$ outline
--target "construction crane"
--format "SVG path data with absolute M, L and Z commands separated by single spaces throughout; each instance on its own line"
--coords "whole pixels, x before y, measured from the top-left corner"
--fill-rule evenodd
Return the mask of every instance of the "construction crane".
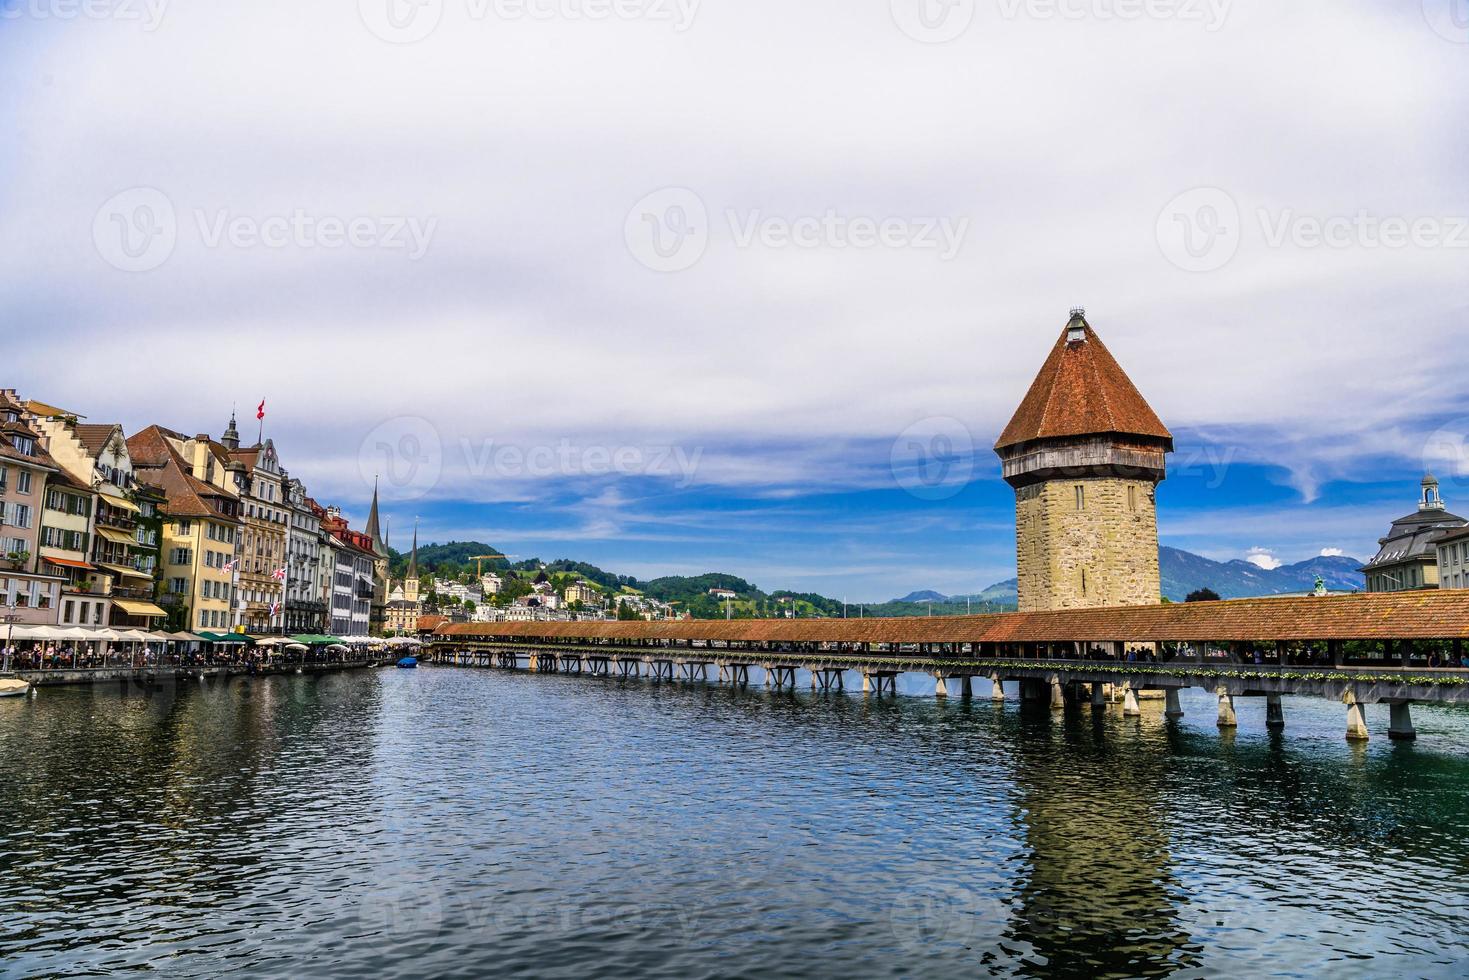
M 506 560 L 520 557 L 515 555 L 493 554 L 487 555 L 469 556 L 469 560 L 475 560 L 477 563 L 477 577 L 482 578 L 483 574 L 482 562 L 485 560 Z

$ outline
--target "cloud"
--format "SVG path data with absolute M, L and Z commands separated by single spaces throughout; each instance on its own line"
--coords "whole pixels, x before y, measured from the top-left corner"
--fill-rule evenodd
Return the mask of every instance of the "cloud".
M 134 431 L 149 424 L 220 434 L 232 407 L 269 399 L 267 426 L 289 469 L 319 497 L 363 509 L 373 474 L 358 467 L 359 447 L 387 419 L 425 418 L 442 437 L 442 476 L 414 509 L 442 527 L 550 534 L 530 521 L 544 501 L 567 507 L 555 541 L 677 534 L 642 524 L 638 493 L 600 496 L 623 476 L 587 477 L 585 452 L 554 474 L 476 467 L 482 447 L 683 447 L 694 484 L 739 502 L 817 501 L 803 526 L 837 528 L 761 567 L 811 568 L 846 528 L 847 491 L 891 491 L 893 440 L 924 420 L 955 417 L 972 433 L 978 482 L 997 479 L 990 445 L 1019 402 L 1074 303 L 1084 303 L 1108 345 L 1168 425 L 1271 468 L 1306 502 L 1387 465 L 1469 471 L 1463 293 L 1463 250 L 1269 247 L 1256 214 L 1434 216 L 1463 211 L 1464 134 L 1441 121 L 1469 116 L 1469 58 L 1426 25 L 1420 6 L 1316 1 L 1238 6 L 1215 32 L 1181 19 L 1095 20 L 995 17 L 943 45 L 919 44 L 896 27 L 888 3 L 761 0 L 701 8 L 692 23 L 474 19 L 495 4 L 445 4 L 440 28 L 416 43 L 387 44 L 364 24 L 359 4 L 260 0 L 207 18 L 176 3 L 158 25 L 9 18 L 0 34 L 0 132 L 0 320 L 15 337 L 0 382 Z M 970 221 L 954 260 L 918 248 L 740 245 L 732 229 L 756 216 L 789 221 L 826 215 Z M 1156 228 L 1164 204 L 1198 186 L 1224 189 L 1249 227 L 1232 262 L 1213 273 L 1187 273 L 1162 254 Z M 709 212 L 708 249 L 687 271 L 664 274 L 642 265 L 625 239 L 633 204 L 669 186 L 693 189 Z M 426 250 L 325 246 L 316 233 L 270 248 L 212 240 L 220 214 L 255 224 L 300 213 L 311 219 L 437 220 Z M 177 212 L 177 242 L 159 267 L 135 273 L 110 266 L 95 237 L 100 206 L 131 188 L 157 188 Z M 1290 555 L 1378 534 L 1385 515 L 1310 534 L 1219 522 L 1190 547 L 1240 553 L 1256 533 Z M 906 582 L 897 563 L 873 592 L 973 588 L 946 553 L 928 581 Z M 994 493 L 970 504 L 990 526 L 1009 509 Z M 914 538 L 909 562 L 950 542 L 933 531 Z M 697 562 L 650 544 L 648 561 Z M 436 514 L 474 504 L 486 514 Z
M 1320 557 L 1345 557 L 1345 551 L 1340 548 L 1323 548 L 1320 553 Z
M 1265 570 L 1273 570 L 1282 566 L 1283 562 L 1267 549 L 1257 547 L 1251 549 L 1246 556 L 1245 560 Z

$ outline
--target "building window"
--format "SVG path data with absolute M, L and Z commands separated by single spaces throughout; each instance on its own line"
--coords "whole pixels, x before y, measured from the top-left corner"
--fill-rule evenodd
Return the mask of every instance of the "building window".
M 1132 512 L 1137 512 L 1137 488 L 1130 485 L 1127 489 L 1128 510 Z
M 17 492 L 21 494 L 29 494 L 31 491 L 32 474 L 26 470 L 19 470 L 17 478 Z
M 1085 489 L 1084 485 L 1077 485 L 1075 488 L 1075 504 L 1077 512 L 1085 509 Z

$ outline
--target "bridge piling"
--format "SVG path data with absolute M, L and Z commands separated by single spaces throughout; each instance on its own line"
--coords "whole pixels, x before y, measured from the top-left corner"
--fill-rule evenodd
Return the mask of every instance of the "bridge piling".
M 1347 707 L 1347 723 L 1345 736 L 1348 741 L 1361 742 L 1368 741 L 1370 737 L 1365 718 L 1364 706 L 1355 696 L 1352 692 L 1348 691 L 1343 697 Z
M 1266 727 L 1271 730 L 1278 731 L 1286 728 L 1281 695 L 1277 694 L 1268 694 L 1266 698 Z
M 1123 711 L 1124 717 L 1140 717 L 1141 712 L 1136 690 L 1131 684 L 1125 684 L 1123 690 L 1123 696 L 1124 706 Z
M 1102 712 L 1106 710 L 1106 704 L 1104 684 L 1101 682 L 1093 682 L 1091 685 L 1091 707 L 1093 712 Z
M 948 694 L 947 685 L 945 675 L 941 672 L 934 672 L 933 676 L 936 680 L 936 686 L 935 695 L 939 698 L 947 698 Z
M 1178 719 L 1183 717 L 1184 713 L 1181 707 L 1179 692 L 1177 688 L 1170 687 L 1165 690 L 1165 717 L 1171 719 Z
M 1053 711 L 1065 709 L 1065 697 L 1062 684 L 1058 676 L 1053 675 L 1050 680 L 1050 706 Z
M 997 703 L 1003 703 L 1005 700 L 1005 695 L 1002 678 L 997 674 L 991 676 L 990 680 L 992 685 L 991 700 Z
M 1224 688 L 1217 688 L 1218 701 L 1218 713 L 1217 726 L 1222 729 L 1232 729 L 1237 728 L 1237 718 L 1232 695 Z
M 1389 737 L 1394 740 L 1401 741 L 1410 741 L 1416 739 L 1416 732 L 1411 717 L 1410 702 L 1404 701 L 1390 702 L 1390 718 Z

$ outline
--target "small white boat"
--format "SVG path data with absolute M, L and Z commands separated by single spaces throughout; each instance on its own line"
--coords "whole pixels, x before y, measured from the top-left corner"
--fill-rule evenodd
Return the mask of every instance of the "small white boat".
M 7 697 L 19 697 L 27 695 L 31 688 L 31 682 L 20 678 L 0 676 L 0 698 Z

